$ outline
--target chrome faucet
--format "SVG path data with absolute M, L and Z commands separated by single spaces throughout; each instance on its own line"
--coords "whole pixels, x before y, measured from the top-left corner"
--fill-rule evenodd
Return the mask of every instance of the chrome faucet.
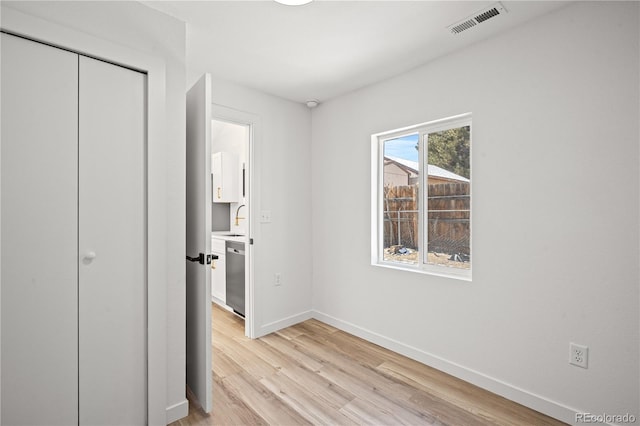
M 245 206 L 246 205 L 242 204 L 237 209 L 235 217 L 235 226 L 239 226 L 239 220 L 242 219 L 246 219 L 243 217 L 239 217 L 239 212 L 241 208 Z

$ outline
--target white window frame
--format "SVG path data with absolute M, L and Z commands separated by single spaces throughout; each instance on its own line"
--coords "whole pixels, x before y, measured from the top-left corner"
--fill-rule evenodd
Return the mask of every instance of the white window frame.
M 371 135 L 372 162 L 371 209 L 371 265 L 420 273 L 471 281 L 472 269 L 462 269 L 426 263 L 426 244 L 428 231 L 424 225 L 426 213 L 427 185 L 428 174 L 423 171 L 428 163 L 427 152 L 424 148 L 428 134 L 461 127 L 470 126 L 470 138 L 472 139 L 472 116 L 471 112 L 450 117 Z M 384 240 L 383 234 L 384 228 L 383 205 L 384 201 L 383 190 L 384 186 L 383 182 L 384 176 L 383 166 L 384 158 L 384 142 L 413 134 L 418 134 L 420 181 L 418 240 L 420 256 L 416 265 L 383 260 Z M 470 207 L 470 250 L 473 255 L 472 240 L 472 232 L 473 228 L 471 206 Z M 472 188 L 470 188 L 471 201 L 473 200 Z M 473 166 L 469 168 L 472 175 Z M 470 151 L 472 144 L 471 139 L 470 144 Z

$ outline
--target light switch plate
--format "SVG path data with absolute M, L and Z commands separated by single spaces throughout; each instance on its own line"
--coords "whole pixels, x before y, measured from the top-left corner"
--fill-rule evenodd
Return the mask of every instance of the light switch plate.
M 269 210 L 263 210 L 261 211 L 260 212 L 260 223 L 270 223 L 271 221 L 271 211 Z

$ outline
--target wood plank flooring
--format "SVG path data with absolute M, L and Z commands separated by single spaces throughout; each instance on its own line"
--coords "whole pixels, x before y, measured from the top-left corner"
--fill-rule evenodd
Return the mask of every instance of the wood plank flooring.
M 244 338 L 244 321 L 214 304 L 212 312 L 213 324 L 213 414 L 207 415 L 190 399 L 190 415 L 170 426 L 205 425 L 420 425 L 565 425 L 563 423 L 417 362 L 346 333 L 316 320 L 310 320 L 255 340 Z

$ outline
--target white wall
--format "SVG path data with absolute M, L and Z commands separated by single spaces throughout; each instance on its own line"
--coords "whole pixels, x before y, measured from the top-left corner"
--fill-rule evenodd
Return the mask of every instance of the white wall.
M 574 422 L 573 411 L 616 414 L 632 413 L 639 418 L 639 50 L 639 3 L 588 2 L 574 4 L 491 39 L 474 45 L 395 78 L 319 105 L 312 115 L 313 305 L 317 317 L 417 358 L 569 422 Z M 370 134 L 472 111 L 473 115 L 473 283 L 370 266 Z M 590 346 L 590 367 L 586 370 L 568 365 L 570 341 Z
M 254 240 L 255 305 L 256 335 L 260 336 L 310 317 L 311 313 L 311 149 L 311 113 L 305 106 L 214 78 L 212 82 L 212 100 L 214 104 L 251 114 L 256 117 L 258 130 L 254 143 L 254 183 L 252 203 L 251 236 Z M 272 218 L 272 223 L 260 223 L 257 216 L 260 210 L 270 210 Z M 274 275 L 277 271 L 282 274 L 282 286 L 274 287 Z
M 167 352 L 167 402 L 169 417 L 179 415 L 187 409 L 187 402 L 185 398 L 185 273 L 184 269 L 185 239 L 185 187 L 185 79 L 185 24 L 136 2 L 48 2 L 3 2 L 3 7 L 7 6 L 28 14 L 152 55 L 160 57 L 164 60 L 166 69 L 166 153 L 166 193 L 159 196 L 166 199 L 166 210 L 152 213 L 166 216 L 167 256 L 166 263 L 168 295 L 167 332 L 168 345 Z

